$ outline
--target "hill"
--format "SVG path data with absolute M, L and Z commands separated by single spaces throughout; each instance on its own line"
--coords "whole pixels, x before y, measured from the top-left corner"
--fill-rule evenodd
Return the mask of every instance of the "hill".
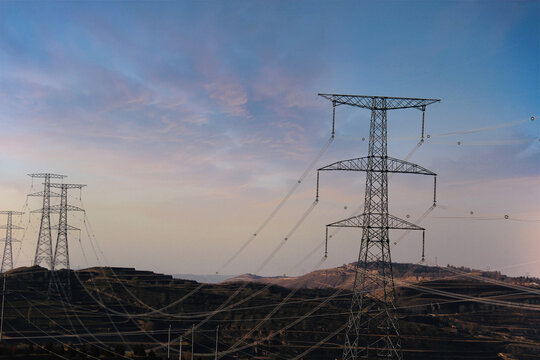
M 173 278 L 177 279 L 192 280 L 201 283 L 215 284 L 226 281 L 236 276 L 232 275 L 209 274 L 208 274 L 173 274 Z
M 536 278 L 522 277 L 510 277 L 502 274 L 496 271 L 484 271 L 461 267 L 448 266 L 444 267 L 430 266 L 418 264 L 402 263 L 393 263 L 393 274 L 395 279 L 411 283 L 441 279 L 446 279 L 453 276 L 463 276 L 473 279 L 478 278 L 494 280 L 510 284 L 514 284 L 540 288 L 540 279 Z M 251 274 L 244 274 L 224 281 L 224 283 L 250 281 L 251 282 L 278 285 L 289 288 L 324 289 L 335 288 L 351 290 L 353 286 L 355 273 L 355 262 L 338 267 L 318 270 L 296 277 L 264 277 Z M 376 265 L 370 264 L 370 269 L 373 270 L 377 269 Z
M 177 279 L 167 275 L 127 268 L 92 268 L 74 271 L 59 270 L 52 273 L 55 286 L 49 291 L 51 272 L 39 267 L 18 268 L 7 273 L 3 334 L 0 349 L 0 359 L 76 359 L 165 358 L 169 326 L 171 331 L 173 358 L 178 358 L 179 336 L 183 336 L 183 359 L 190 359 L 192 338 L 196 360 L 213 358 L 216 328 L 219 324 L 219 350 L 224 359 L 291 359 L 298 356 L 306 360 L 324 360 L 340 358 L 344 341 L 342 327 L 347 322 L 351 292 L 344 287 L 293 288 L 247 281 L 218 284 L 201 284 L 194 281 Z M 404 359 L 540 359 L 540 291 L 532 285 L 527 286 L 479 275 L 472 272 L 428 279 L 418 274 L 430 273 L 427 268 L 413 275 L 408 274 L 414 265 L 396 265 L 396 280 L 414 279 L 414 283 L 404 285 L 397 289 L 398 306 Z M 68 278 L 71 284 L 71 298 L 67 298 L 63 290 Z

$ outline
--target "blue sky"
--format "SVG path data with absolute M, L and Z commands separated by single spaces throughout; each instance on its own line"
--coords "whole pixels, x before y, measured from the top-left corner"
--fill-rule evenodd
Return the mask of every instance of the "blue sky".
M 427 132 L 435 135 L 410 159 L 439 173 L 441 201 L 455 212 L 434 215 L 461 215 L 473 207 L 477 213 L 499 215 L 509 213 L 521 219 L 540 219 L 538 204 L 540 165 L 539 121 L 528 120 L 539 113 L 539 3 L 535 1 L 387 1 L 379 2 L 329 1 L 186 1 L 174 2 L 0 2 L 0 115 L 2 143 L 0 193 L 6 202 L 3 207 L 20 208 L 30 183 L 26 173 L 40 171 L 66 173 L 69 181 L 89 184 L 84 194 L 89 216 L 110 262 L 168 272 L 212 273 L 253 232 L 312 160 L 330 134 L 330 103 L 316 95 L 320 92 L 442 98 L 427 111 Z M 533 261 L 526 248 L 540 251 L 537 241 L 538 222 L 459 222 L 434 218 L 423 224 L 432 229 L 432 256 L 452 264 L 495 268 Z M 345 217 L 343 207 L 354 208 L 363 198 L 362 176 L 340 176 L 325 181 L 327 196 L 279 258 L 264 271 L 274 275 L 317 244 L 325 224 Z M 265 239 L 258 239 L 227 271 L 234 273 L 253 271 L 258 259 L 270 250 L 312 201 L 314 182 L 311 174 L 269 227 Z M 338 108 L 336 139 L 318 165 L 361 155 L 366 153 L 369 112 Z M 420 214 L 429 204 L 429 183 L 405 177 L 391 182 L 391 202 L 398 216 Z M 390 156 L 404 157 L 419 139 L 420 113 L 411 110 L 389 113 Z M 353 261 L 358 239 L 353 234 L 344 237 L 340 250 L 329 258 L 328 266 Z M 413 261 L 418 247 L 415 239 L 394 251 L 394 260 Z M 30 234 L 23 244 L 19 265 L 30 262 L 35 239 Z M 510 122 L 517 124 L 479 132 L 436 137 L 441 133 L 491 127 Z M 512 269 L 517 273 L 531 272 L 540 275 L 540 263 Z M 74 252 L 75 263 L 84 266 L 81 255 Z

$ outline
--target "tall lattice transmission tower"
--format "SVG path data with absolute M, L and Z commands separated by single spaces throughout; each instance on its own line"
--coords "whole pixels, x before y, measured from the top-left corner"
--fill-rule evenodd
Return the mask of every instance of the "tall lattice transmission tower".
M 51 221 L 50 217 L 51 209 L 50 200 L 51 196 L 60 196 L 57 194 L 51 193 L 50 189 L 51 179 L 62 179 L 66 177 L 65 175 L 54 174 L 50 173 L 36 173 L 27 175 L 33 178 L 44 178 L 44 190 L 41 192 L 30 194 L 28 196 L 41 196 L 43 199 L 43 205 L 41 210 L 41 219 L 39 233 L 33 265 L 40 265 L 44 262 L 49 269 L 53 269 L 52 239 L 51 234 Z
M 71 284 L 69 271 L 67 271 L 64 277 L 59 278 L 54 271 L 63 268 L 70 270 L 68 238 L 68 232 L 72 230 L 80 231 L 81 230 L 68 224 L 68 211 L 85 211 L 78 207 L 68 204 L 68 189 L 80 189 L 87 185 L 78 184 L 48 183 L 49 188 L 56 188 L 60 189 L 60 204 L 49 206 L 48 213 L 59 213 L 58 225 L 49 227 L 52 229 L 57 229 L 57 236 L 51 270 L 53 270 L 50 278 L 49 289 L 49 297 L 53 289 L 53 285 L 61 286 L 60 290 L 67 298 L 71 298 Z M 31 212 L 44 212 L 44 209 L 38 209 Z
M 67 216 L 69 211 L 79 211 L 84 212 L 84 210 L 78 207 L 68 204 L 68 189 L 81 189 L 87 185 L 80 184 L 61 184 L 51 183 L 50 187 L 60 189 L 60 205 L 52 206 L 50 212 L 59 213 L 59 217 L 58 226 L 52 227 L 58 229 L 57 237 L 53 259 L 53 269 L 59 269 L 62 267 L 70 269 L 68 241 L 68 231 L 74 230 L 79 231 L 81 230 L 68 224 Z
M 13 269 L 13 261 L 12 242 L 17 242 L 20 240 L 13 239 L 12 234 L 13 229 L 22 229 L 22 228 L 13 224 L 13 215 L 17 216 L 24 214 L 23 212 L 13 211 L 0 211 L 0 214 L 3 214 L 7 215 L 7 221 L 6 225 L 0 226 L 0 229 L 6 229 L 6 235 L 4 239 L 1 239 L 5 242 L 2 260 L 0 272 L 3 273 L 6 271 Z
M 388 173 L 408 173 L 434 176 L 436 187 L 436 174 L 418 165 L 387 156 L 387 110 L 414 108 L 422 111 L 422 142 L 424 138 L 424 117 L 426 106 L 441 101 L 437 99 L 404 98 L 373 96 L 329 94 L 318 94 L 332 102 L 333 108 L 333 135 L 335 122 L 335 106 L 346 105 L 371 110 L 370 130 L 368 156 L 336 162 L 319 169 L 319 171 L 365 171 L 366 177 L 364 212 L 360 215 L 333 223 L 327 226 L 344 227 L 356 227 L 363 228 L 358 260 L 355 269 L 355 278 L 342 360 L 371 359 L 402 359 L 401 347 L 396 310 L 395 293 L 390 250 L 389 229 L 425 230 L 416 225 L 388 214 Z

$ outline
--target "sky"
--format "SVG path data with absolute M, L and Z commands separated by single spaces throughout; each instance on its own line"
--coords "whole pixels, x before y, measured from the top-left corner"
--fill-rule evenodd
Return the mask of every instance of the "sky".
M 294 275 L 356 261 L 361 233 L 357 230 L 342 230 L 330 240 L 328 259 L 321 264 L 325 225 L 361 212 L 364 195 L 364 173 L 322 173 L 320 201 L 299 226 L 295 226 L 314 202 L 316 169 L 339 160 L 366 156 L 370 111 L 342 106 L 336 110 L 336 137 L 321 157 L 316 156 L 330 138 L 332 105 L 317 93 L 332 93 L 434 98 L 443 100 L 426 110 L 426 141 L 411 156 L 409 160 L 438 173 L 438 206 L 419 225 L 426 228 L 426 258 L 431 263 L 497 270 L 507 274 L 540 276 L 540 24 L 539 1 L 234 1 L 93 2 L 0 2 L 0 168 L 0 209 L 27 211 L 17 222 L 23 229 L 15 234 L 23 242 L 15 244 L 15 266 L 31 265 L 36 246 L 40 215 L 27 213 L 40 207 L 40 199 L 25 195 L 42 189 L 41 180 L 28 177 L 28 173 L 47 172 L 68 175 L 64 182 L 88 185 L 80 192 L 72 189 L 69 202 L 86 210 L 86 217 L 78 212 L 69 213 L 70 224 L 83 230 L 70 234 L 71 264 L 75 269 L 95 265 L 126 266 L 167 273 L 226 274 Z M 432 203 L 432 178 L 400 174 L 389 179 L 390 213 L 412 221 L 419 218 Z M 414 109 L 388 112 L 389 156 L 405 158 L 420 140 L 421 113 Z M 391 233 L 393 261 L 419 262 L 422 234 L 410 232 L 403 239 L 398 231 Z M 251 237 L 293 187 L 294 192 L 256 237 Z M 314 168 L 298 181 L 315 159 Z M 238 256 L 228 260 L 247 243 Z

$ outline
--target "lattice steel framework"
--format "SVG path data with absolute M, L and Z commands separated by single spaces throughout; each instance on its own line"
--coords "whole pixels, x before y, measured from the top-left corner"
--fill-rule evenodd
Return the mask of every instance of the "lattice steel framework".
M 403 98 L 374 96 L 331 94 L 318 94 L 332 102 L 335 116 L 335 106 L 348 105 L 371 110 L 368 157 L 339 161 L 319 169 L 317 176 L 317 199 L 319 194 L 319 172 L 337 170 L 366 172 L 365 201 L 363 214 L 330 224 L 327 227 L 362 227 L 362 235 L 359 255 L 356 267 L 348 325 L 346 329 L 343 360 L 364 358 L 373 359 L 402 359 L 396 310 L 394 284 L 390 251 L 389 229 L 425 230 L 416 225 L 388 214 L 388 173 L 409 173 L 436 176 L 436 174 L 418 165 L 387 156 L 387 110 L 411 108 L 419 109 L 424 113 L 426 106 L 441 101 L 436 99 Z M 368 302 L 365 295 L 369 289 L 376 289 L 370 292 Z
M 41 219 L 39 233 L 33 265 L 40 265 L 44 262 L 49 269 L 53 269 L 52 241 L 51 232 L 50 209 L 50 197 L 51 199 L 50 182 L 51 179 L 62 179 L 67 176 L 57 174 L 47 173 L 36 173 L 27 175 L 33 178 L 44 178 L 44 188 L 43 192 L 29 194 L 29 196 L 42 196 L 43 200 L 43 205 L 41 210 Z M 56 193 L 51 196 L 57 195 Z
M 60 205 L 51 207 L 51 211 L 59 213 L 58 231 L 57 238 L 53 260 L 53 269 L 58 269 L 62 267 L 70 269 L 68 240 L 68 231 L 73 230 L 79 231 L 81 230 L 68 224 L 67 216 L 69 211 L 85 211 L 77 206 L 68 205 L 68 189 L 80 189 L 87 185 L 79 184 L 50 184 L 51 187 L 58 188 L 60 189 L 61 199 Z
M 70 269 L 68 238 L 68 231 L 73 230 L 79 231 L 81 230 L 68 224 L 68 211 L 84 211 L 83 209 L 68 204 L 68 189 L 80 189 L 87 185 L 77 184 L 70 184 L 50 183 L 49 188 L 56 188 L 60 189 L 60 204 L 52 206 L 49 209 L 50 213 L 59 213 L 59 218 L 58 225 L 50 228 L 58 230 L 54 254 L 52 264 L 52 270 L 57 270 L 61 268 Z M 65 278 L 61 282 L 57 277 L 54 271 L 49 285 L 49 295 L 51 294 L 53 283 L 54 282 L 62 287 L 61 289 L 67 298 L 71 298 L 70 275 L 68 271 Z M 40 212 L 44 209 L 36 210 L 33 212 Z
M 0 214 L 4 214 L 7 215 L 7 221 L 6 225 L 0 227 L 0 229 L 6 229 L 6 234 L 5 238 L 1 240 L 5 242 L 4 248 L 1 267 L 0 272 L 4 273 L 6 271 L 13 269 L 13 261 L 12 242 L 20 242 L 16 239 L 13 239 L 12 234 L 13 229 L 22 229 L 22 228 L 13 224 L 13 215 L 17 216 L 24 214 L 23 212 L 13 211 L 0 211 Z

